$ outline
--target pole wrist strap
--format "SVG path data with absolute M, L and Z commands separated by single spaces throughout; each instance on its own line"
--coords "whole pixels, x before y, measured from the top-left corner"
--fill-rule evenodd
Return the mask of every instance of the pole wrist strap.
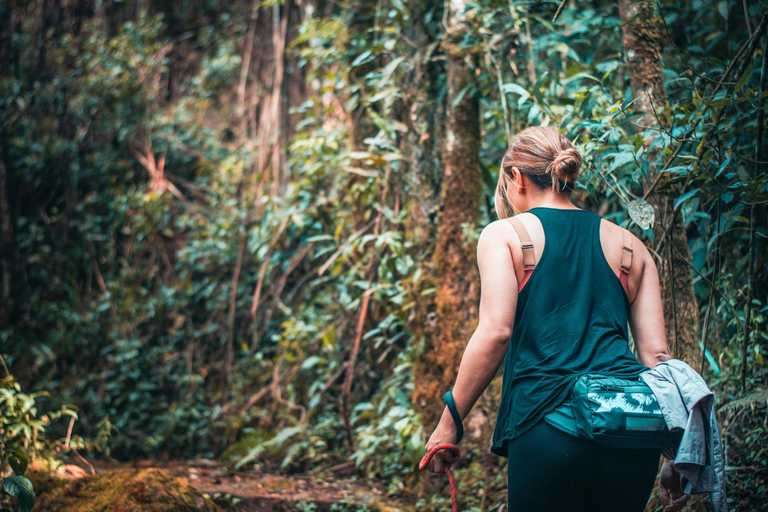
M 452 391 L 448 390 L 444 396 L 444 400 L 450 412 L 456 426 L 457 433 L 457 437 L 456 444 L 460 442 L 463 437 L 464 433 L 463 424 L 460 416 L 456 407 L 455 402 L 453 398 Z

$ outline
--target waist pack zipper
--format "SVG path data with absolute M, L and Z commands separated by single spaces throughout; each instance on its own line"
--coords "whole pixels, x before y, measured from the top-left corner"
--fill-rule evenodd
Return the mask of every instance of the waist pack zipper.
M 652 394 L 652 391 L 648 388 L 644 386 L 640 385 L 636 387 L 609 385 L 610 384 L 597 383 L 598 389 L 605 391 L 614 392 L 635 393 Z

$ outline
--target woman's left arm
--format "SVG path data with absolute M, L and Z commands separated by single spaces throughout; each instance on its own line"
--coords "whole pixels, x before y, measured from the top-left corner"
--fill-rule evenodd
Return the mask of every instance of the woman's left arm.
M 502 362 L 510 341 L 517 302 L 517 292 L 518 284 L 511 252 L 507 243 L 510 228 L 502 225 L 507 220 L 498 220 L 486 226 L 478 237 L 477 258 L 480 275 L 481 291 L 478 325 L 467 345 L 462 357 L 453 389 L 453 395 L 456 407 L 462 420 L 467 416 L 478 399 L 490 383 Z M 427 451 L 440 443 L 456 443 L 457 431 L 447 406 L 444 406 L 442 416 L 436 429 L 425 447 Z M 443 472 L 443 461 L 449 464 L 454 461 L 442 450 L 433 460 L 429 467 L 430 472 Z

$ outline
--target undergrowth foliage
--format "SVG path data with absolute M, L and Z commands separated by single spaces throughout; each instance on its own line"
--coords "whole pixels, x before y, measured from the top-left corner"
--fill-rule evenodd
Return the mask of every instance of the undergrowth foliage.
M 76 435 L 72 436 L 72 426 L 78 418 L 77 412 L 72 406 L 66 405 L 54 410 L 43 412 L 41 406 L 48 393 L 43 391 L 32 393 L 23 392 L 19 381 L 11 374 L 2 354 L 0 354 L 0 371 L 3 375 L 0 379 L 0 506 L 0 510 L 18 509 L 22 512 L 29 512 L 35 504 L 35 489 L 27 475 L 33 464 L 36 468 L 55 472 L 63 468 L 63 456 L 77 453 L 77 449 L 90 449 L 98 451 L 102 446 L 97 443 L 87 441 Z M 49 434 L 50 427 L 62 422 L 70 424 L 65 438 L 57 439 Z M 101 434 L 108 436 L 109 431 Z

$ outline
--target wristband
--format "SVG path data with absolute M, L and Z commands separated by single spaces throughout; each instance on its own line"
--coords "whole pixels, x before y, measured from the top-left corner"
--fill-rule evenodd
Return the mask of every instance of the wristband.
M 457 439 L 456 443 L 458 444 L 463 437 L 464 433 L 463 424 L 460 416 L 456 407 L 455 402 L 453 398 L 452 391 L 448 390 L 444 396 L 444 400 L 450 412 L 456 426 L 457 434 Z

